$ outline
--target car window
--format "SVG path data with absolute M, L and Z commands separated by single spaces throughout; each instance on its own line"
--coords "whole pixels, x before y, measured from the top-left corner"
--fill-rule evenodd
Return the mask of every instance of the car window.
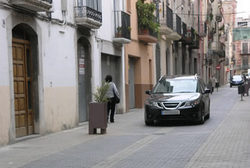
M 162 79 L 164 80 L 160 80 L 154 88 L 153 91 L 153 93 L 193 93 L 197 91 L 197 80 L 193 79 Z
M 233 80 L 242 80 L 242 77 L 238 75 L 237 76 L 233 76 Z

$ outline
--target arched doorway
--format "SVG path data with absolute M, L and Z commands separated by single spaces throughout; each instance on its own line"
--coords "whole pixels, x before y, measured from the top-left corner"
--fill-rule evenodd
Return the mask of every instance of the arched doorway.
M 91 47 L 89 41 L 85 38 L 80 38 L 78 41 L 78 98 L 79 118 L 79 122 L 82 122 L 88 120 L 88 104 L 91 100 L 91 95 L 92 97 L 91 90 L 91 60 L 90 51 Z
M 12 33 L 12 53 L 13 65 L 14 99 L 15 123 L 16 137 L 20 137 L 30 135 L 35 133 L 35 126 L 38 121 L 39 117 L 38 112 L 38 81 L 37 74 L 38 70 L 37 57 L 36 58 L 37 52 L 37 36 L 31 27 L 25 24 L 20 24 L 13 28 Z

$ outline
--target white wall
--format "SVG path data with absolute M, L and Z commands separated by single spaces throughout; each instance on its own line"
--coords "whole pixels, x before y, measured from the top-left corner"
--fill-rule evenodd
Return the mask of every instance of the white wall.
M 9 66 L 8 61 L 9 63 L 8 52 L 7 33 L 6 22 L 6 18 L 8 14 L 9 13 L 5 10 L 0 9 L 0 39 L 1 37 L 0 44 L 0 75 L 0 86 L 9 86 Z
M 76 86 L 76 54 L 75 33 L 75 29 L 67 26 L 49 25 L 49 23 L 45 23 L 38 21 L 42 28 L 42 50 L 44 78 L 44 87 Z
M 11 122 L 10 117 L 11 115 L 10 110 L 11 112 L 10 100 L 11 102 L 10 95 L 10 91 L 9 64 L 8 49 L 7 36 L 6 21 L 5 19 L 8 13 L 7 11 L 0 9 L 0 60 L 0 108 L 1 106 L 0 115 L 0 146 L 8 143 L 9 139 L 10 124 Z
M 98 31 L 98 37 L 104 40 L 106 40 L 112 42 L 114 35 L 114 7 L 113 0 L 109 0 L 108 2 L 104 3 L 102 3 L 102 9 L 103 7 L 102 14 L 103 20 L 102 25 Z

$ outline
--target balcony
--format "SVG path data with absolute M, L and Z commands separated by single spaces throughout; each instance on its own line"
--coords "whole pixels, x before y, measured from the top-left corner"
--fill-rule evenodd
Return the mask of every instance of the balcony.
M 225 48 L 224 44 L 220 42 L 214 41 L 213 43 L 212 41 L 211 48 L 215 56 L 216 55 L 220 57 L 218 58 L 225 58 Z
M 163 34 L 167 35 L 172 33 L 173 31 L 173 13 L 172 9 L 170 9 L 167 5 L 166 10 L 165 17 L 162 16 L 160 20 L 160 33 Z
M 187 38 L 187 26 L 183 21 L 182 23 L 182 31 L 181 36 L 182 36 L 180 41 L 184 43 L 186 42 Z
M 52 0 L 11 0 L 10 3 L 17 6 L 27 9 L 37 12 L 46 12 L 50 10 L 52 6 Z
M 185 41 L 186 44 L 191 45 L 193 44 L 195 36 L 195 31 L 192 27 L 188 27 L 190 28 L 187 28 L 187 37 Z
M 75 20 L 78 25 L 84 26 L 91 29 L 99 29 L 102 24 L 102 12 L 96 10 L 87 6 L 76 6 L 75 9 Z
M 172 40 L 180 40 L 182 36 L 181 35 L 181 23 L 182 25 L 181 19 L 176 13 L 174 16 L 174 19 L 173 32 L 169 34 L 167 38 L 171 39 Z
M 119 43 L 123 44 L 130 43 L 131 39 L 131 34 L 130 19 L 130 15 L 122 11 L 116 11 L 114 12 L 115 28 L 115 35 L 113 39 L 113 41 Z
M 149 29 L 139 29 L 138 35 L 138 39 L 141 41 L 142 41 L 146 43 L 156 43 L 158 41 L 157 37 L 157 33 L 156 33 Z
M 155 15 L 155 4 L 153 3 L 147 3 L 141 0 L 138 0 L 136 3 L 137 14 L 138 32 L 138 40 L 143 42 L 146 43 L 155 43 L 159 40 L 157 39 L 159 28 L 159 23 L 156 18 Z
M 190 46 L 191 49 L 199 49 L 199 41 L 200 37 L 199 36 L 192 27 L 191 29 L 191 36 L 189 37 L 190 39 L 189 40 L 191 41 Z

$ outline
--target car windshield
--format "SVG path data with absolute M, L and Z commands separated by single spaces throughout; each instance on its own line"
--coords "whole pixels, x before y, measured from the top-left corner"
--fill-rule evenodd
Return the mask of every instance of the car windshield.
M 242 77 L 240 76 L 233 76 L 233 80 L 237 81 L 242 80 Z
M 161 79 L 154 88 L 153 91 L 153 93 L 193 93 L 197 91 L 197 80 L 193 79 Z

